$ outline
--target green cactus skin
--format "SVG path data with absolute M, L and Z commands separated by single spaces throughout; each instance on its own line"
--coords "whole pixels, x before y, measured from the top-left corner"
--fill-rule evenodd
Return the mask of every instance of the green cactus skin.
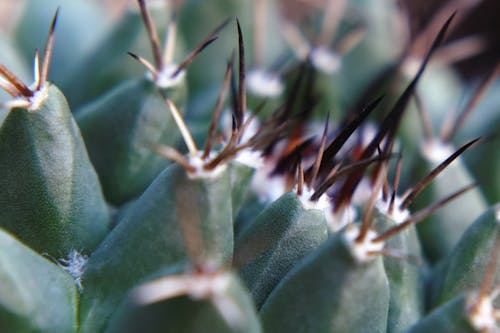
M 410 262 L 406 259 L 402 258 L 396 258 L 386 257 L 383 259 L 385 269 L 389 283 L 390 295 L 389 309 L 387 327 L 387 333 L 404 332 L 422 317 L 424 312 L 424 294 L 420 268 L 417 263 Z M 386 241 L 386 249 L 405 256 L 411 256 L 415 258 L 421 258 L 422 255 L 416 229 L 414 224 Z M 388 229 L 396 225 L 395 221 L 389 217 L 384 215 L 379 215 L 375 221 L 375 225 L 382 230 Z
M 409 329 L 406 333 L 426 333 L 430 332 L 451 333 L 478 333 L 478 331 L 471 326 L 466 316 L 466 306 L 465 297 L 461 295 L 440 306 Z
M 130 298 L 112 318 L 105 333 L 163 332 L 190 333 L 214 332 L 221 333 L 258 333 L 262 332 L 261 326 L 250 295 L 236 275 L 228 272 L 224 272 L 219 275 L 219 280 L 225 280 L 223 289 L 219 291 L 217 297 L 219 302 L 223 302 L 231 306 L 231 311 L 237 312 L 240 318 L 230 325 L 217 309 L 212 298 L 206 298 L 197 299 L 193 297 L 185 296 L 164 300 L 148 305 L 139 305 Z
M 466 83 L 446 61 L 463 39 L 437 50 L 455 13 L 446 22 L 423 60 L 422 55 L 448 5 L 427 20 L 430 24 L 409 32 L 400 27 L 404 20 L 413 28 L 414 13 L 401 10 L 394 0 L 331 0 L 328 8 L 305 0 L 296 13 L 287 12 L 286 1 L 270 0 L 118 0 L 58 0 L 62 15 L 54 15 L 44 52 L 40 42 L 45 39 L 45 27 L 57 4 L 52 0 L 27 0 L 18 27 L 0 26 L 13 34 L 0 42 L 0 128 L 0 333 L 244 332 L 293 333 L 499 333 L 499 287 L 500 203 L 489 208 L 480 188 L 468 192 L 424 222 L 395 234 L 395 228 L 408 212 L 384 213 L 377 196 L 380 185 L 386 194 L 424 174 L 451 153 L 450 147 L 419 150 L 423 133 L 427 144 L 434 135 L 420 125 L 412 94 L 426 107 L 431 124 L 442 123 L 451 102 L 459 100 Z M 426 179 L 401 196 L 418 210 L 408 221 L 414 222 L 442 204 L 432 204 L 458 188 L 475 182 L 459 158 L 443 171 L 417 201 L 411 201 Z M 282 182 L 274 187 L 274 178 L 260 181 L 273 195 L 297 178 L 297 186 L 326 196 L 315 211 L 303 198 L 291 192 L 273 200 L 250 190 L 265 170 L 281 170 L 282 163 L 290 163 Z M 383 93 L 390 109 L 366 150 L 368 103 Z M 492 143 L 485 180 L 490 202 L 496 201 L 499 154 Z M 339 126 L 320 138 L 307 139 L 312 119 L 327 112 Z M 196 45 L 217 22 L 237 15 L 239 30 L 218 28 L 176 67 L 185 45 Z M 486 136 L 498 129 L 494 98 L 473 134 Z M 280 14 L 304 36 L 303 53 L 291 39 L 287 49 L 282 43 L 285 27 Z M 374 177 L 387 169 L 402 147 L 405 158 L 397 167 L 393 186 Z M 225 105 L 233 106 L 231 137 L 215 128 Z M 459 121 L 443 128 L 437 144 L 451 146 Z M 229 92 L 229 100 L 218 101 L 213 122 L 210 113 L 225 68 L 223 92 Z M 480 35 L 464 39 L 473 52 L 491 47 Z M 252 75 L 257 72 L 279 75 L 285 87 L 265 85 L 266 80 Z M 344 230 L 328 229 L 325 217 L 350 220 Z M 248 120 L 252 110 L 270 122 L 256 130 Z M 27 86 L 29 64 L 35 48 L 34 84 Z M 129 8 L 113 21 L 108 9 L 116 5 Z M 458 11 L 464 19 L 473 5 L 461 0 Z M 177 152 L 180 131 L 190 154 Z M 216 152 L 197 150 L 205 140 Z M 496 66 L 487 79 L 497 80 L 500 67 Z M 352 40 L 340 47 L 343 37 L 353 30 Z M 127 52 L 151 71 L 144 77 L 144 68 L 127 56 Z M 376 73 L 387 70 L 386 74 L 365 87 Z M 158 34 L 152 26 L 167 27 L 168 34 Z M 441 61 L 431 63 L 422 75 L 432 53 Z M 424 254 L 424 268 L 412 262 Z M 48 71 L 60 89 L 47 83 Z M 350 219 L 362 215 L 362 227 Z M 476 165 L 485 160 L 485 153 L 477 155 Z M 423 61 L 416 78 L 410 73 Z M 152 45 L 154 64 L 147 63 Z M 164 54 L 158 48 L 167 36 Z M 76 107 L 74 120 L 69 105 Z M 263 44 L 257 45 L 260 30 Z M 216 40 L 215 47 L 204 48 Z
M 345 245 L 342 231 L 332 236 L 319 248 L 300 262 L 284 277 L 268 298 L 261 309 L 260 314 L 265 332 L 325 332 L 361 332 L 379 333 L 386 332 L 387 319 L 389 303 L 389 287 L 381 256 L 368 262 L 362 263 L 357 263 Z
M 233 220 L 234 220 L 245 200 L 249 191 L 250 184 L 252 180 L 252 176 L 254 175 L 255 169 L 243 164 L 236 161 L 232 161 L 232 162 L 228 164 L 230 177 L 231 189 L 231 200 L 232 204 Z
M 8 333 L 44 332 L 59 333 L 76 332 L 77 324 L 76 320 L 77 312 L 77 291 L 73 279 L 60 268 L 24 245 L 8 233 L 0 229 L 0 331 Z
M 295 193 L 290 192 L 284 195 L 269 206 L 257 216 L 253 222 L 235 239 L 235 246 L 234 261 L 239 270 L 240 276 L 250 290 L 258 309 L 262 306 L 268 296 L 281 279 L 302 259 L 314 250 L 327 239 L 327 225 L 323 213 L 318 210 L 311 210 L 305 209 Z
M 238 238 L 245 229 L 254 221 L 255 217 L 259 215 L 271 202 L 260 200 L 257 193 L 252 192 L 254 191 L 249 191 L 246 199 L 240 209 L 234 221 L 235 238 Z
M 200 260 L 216 267 L 231 262 L 233 249 L 232 216 L 229 177 L 227 169 L 213 179 L 190 179 L 185 170 L 173 163 L 163 171 L 143 194 L 121 214 L 118 224 L 89 259 L 86 272 L 83 277 L 84 291 L 81 303 L 81 312 L 82 332 L 97 332 L 101 330 L 129 290 L 144 278 L 163 267 L 187 260 L 186 251 L 179 222 L 199 223 L 202 241 Z M 199 226 L 192 224 L 185 227 L 195 229 Z M 185 220 L 189 213 L 192 220 Z
M 439 210 L 429 218 L 418 224 L 417 228 L 424 252 L 431 263 L 435 263 L 453 251 L 461 236 L 467 229 L 482 213 L 488 209 L 488 205 L 480 189 L 476 188 L 469 191 Z M 459 188 L 474 183 L 474 179 L 470 174 L 460 156 L 452 163 L 430 184 L 428 189 L 422 194 L 421 198 L 416 200 L 416 205 L 420 205 L 423 207 L 444 197 L 450 193 L 452 188 Z M 429 170 L 437 165 L 435 162 L 428 162 L 426 169 Z
M 439 268 L 435 270 L 433 275 L 430 280 L 432 288 L 432 306 L 443 304 L 460 294 L 465 290 L 479 290 L 482 281 L 495 243 L 500 236 L 500 228 L 499 215 L 500 205 L 493 206 L 478 218 L 466 231 L 455 248 L 450 255 L 444 259 Z M 500 265 L 497 265 L 495 276 L 496 276 L 495 284 L 500 283 Z
M 63 95 L 56 86 L 50 84 L 47 88 L 47 96 L 38 109 L 30 111 L 17 108 L 11 110 L 0 129 L 0 186 L 3 190 L 0 195 L 0 226 L 8 230 L 31 247 L 41 253 L 47 253 L 56 258 L 64 257 L 73 249 L 88 253 L 97 247 L 108 231 L 109 215 L 96 174 L 89 160 L 82 138 Z
M 174 121 L 165 106 L 165 102 L 154 83 L 145 78 L 126 81 L 99 98 L 75 112 L 77 122 L 80 128 L 88 150 L 91 160 L 95 167 L 100 179 L 106 199 L 113 204 L 119 205 L 141 194 L 151 182 L 166 166 L 168 162 L 153 151 L 151 146 L 158 143 L 162 143 L 174 146 L 180 137 Z M 183 109 L 185 103 L 186 93 L 184 82 L 179 85 L 163 91 Z

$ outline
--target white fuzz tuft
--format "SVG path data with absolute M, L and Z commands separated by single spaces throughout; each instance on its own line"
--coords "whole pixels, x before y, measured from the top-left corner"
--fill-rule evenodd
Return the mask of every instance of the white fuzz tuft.
M 269 72 L 260 69 L 256 69 L 251 71 L 247 75 L 247 81 L 248 91 L 253 94 L 257 96 L 262 97 L 272 98 L 281 95 L 284 89 L 284 85 L 281 79 L 277 74 Z
M 362 242 L 357 242 L 356 239 L 359 235 L 360 231 L 360 227 L 352 225 L 347 227 L 343 235 L 347 246 L 349 249 L 353 257 L 359 262 L 367 262 L 377 257 L 377 254 L 381 252 L 385 246 L 385 242 L 372 242 L 378 235 L 377 233 L 370 229 Z
M 262 156 L 262 152 L 258 151 L 255 151 L 251 149 L 244 149 L 240 151 L 239 151 L 236 156 L 234 160 L 242 164 L 255 169 L 257 170 L 263 166 L 264 164 L 264 159 Z
M 177 65 L 172 63 L 164 66 L 158 73 L 155 83 L 159 88 L 167 89 L 178 85 L 182 83 L 184 79 L 186 74 L 184 70 L 182 70 L 174 76 L 174 74 L 177 69 Z M 152 79 L 152 75 L 148 72 L 148 78 Z
M 204 160 L 201 157 L 201 153 L 197 156 L 189 156 L 188 159 L 189 165 L 195 168 L 195 172 L 187 172 L 188 178 L 193 179 L 212 179 L 216 178 L 227 169 L 227 163 L 221 163 L 217 165 L 214 169 L 210 170 L 205 170 L 205 165 L 207 161 L 214 157 L 215 153 L 211 153 L 208 158 Z
M 39 90 L 35 91 L 33 96 L 29 99 L 30 103 L 30 108 L 29 106 L 28 111 L 32 112 L 33 111 L 37 111 L 48 97 L 48 85 L 44 84 Z
M 332 205 L 331 201 L 327 194 L 322 194 L 317 201 L 311 201 L 310 198 L 314 194 L 314 190 L 306 186 L 303 187 L 302 194 L 298 196 L 298 197 L 302 204 L 305 209 L 315 209 L 323 211 L 328 226 L 331 231 L 336 232 L 354 221 L 357 215 L 356 211 L 353 206 L 348 206 L 336 213 L 333 212 Z
M 310 57 L 313 65 L 320 70 L 328 74 L 331 74 L 335 72 L 340 68 L 341 64 L 341 58 L 335 53 L 323 47 L 319 47 L 311 50 Z
M 466 302 L 467 309 L 468 319 L 470 323 L 478 332 L 493 333 L 498 333 L 500 328 L 496 326 L 495 309 L 493 305 L 493 301 L 491 297 L 482 297 L 481 299 L 477 299 L 479 295 L 476 293 L 472 293 L 467 295 Z
M 48 98 L 48 84 L 42 86 L 39 90 L 34 91 L 34 95 L 30 98 L 22 97 L 18 97 L 8 101 L 4 104 L 7 109 L 21 108 L 25 108 L 30 112 L 34 112 L 40 109 L 45 100 Z
M 256 135 L 260 128 L 261 124 L 258 118 L 252 115 L 252 110 L 246 109 L 243 119 L 243 123 L 247 123 L 243 133 L 240 133 L 241 137 L 239 139 L 239 143 L 243 144 L 247 143 L 250 139 Z M 225 136 L 230 138 L 232 130 L 232 118 L 231 113 L 232 113 L 230 109 L 226 109 L 223 113 L 221 119 L 221 124 L 222 130 Z M 250 116 L 252 118 L 249 120 Z
M 331 207 L 328 197 L 326 194 L 321 195 L 319 199 L 316 201 L 311 201 L 310 199 L 311 197 L 314 193 L 314 189 L 309 188 L 309 186 L 305 185 L 304 184 L 301 195 L 298 196 L 298 197 L 302 204 L 305 209 L 315 209 L 324 211 L 326 216 L 327 209 L 328 211 Z
M 88 257 L 82 254 L 78 250 L 73 250 L 67 255 L 66 259 L 58 259 L 58 263 L 61 268 L 72 276 L 78 289 L 80 293 L 83 291 L 82 278 L 88 259 Z
M 440 163 L 446 159 L 455 152 L 451 145 L 441 142 L 443 141 L 433 139 L 426 141 L 422 144 L 421 149 L 422 154 L 425 158 L 431 162 L 436 163 Z M 455 163 L 456 160 L 451 163 Z
M 392 212 L 389 212 L 390 198 L 388 198 L 385 200 L 381 197 L 375 202 L 375 207 L 380 213 L 385 215 L 394 221 L 398 224 L 400 224 L 407 220 L 410 216 L 410 212 L 407 208 L 402 210 L 398 207 L 401 205 L 402 201 L 400 197 L 396 196 L 394 202 Z

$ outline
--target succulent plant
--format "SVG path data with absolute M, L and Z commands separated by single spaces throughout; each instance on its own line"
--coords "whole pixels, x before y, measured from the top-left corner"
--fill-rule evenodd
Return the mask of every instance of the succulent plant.
M 488 135 L 499 128 L 498 116 L 466 124 L 475 108 L 493 112 L 500 68 L 498 64 L 474 86 L 457 77 L 451 63 L 433 61 L 445 54 L 443 43 L 457 14 L 443 11 L 416 36 L 401 36 L 393 24 L 406 18 L 392 1 L 329 1 L 325 8 L 308 4 L 311 20 L 290 19 L 276 0 L 244 1 L 121 1 L 108 5 L 98 1 L 28 0 L 12 33 L 0 39 L 0 88 L 0 104 L 0 332 L 316 332 L 483 332 L 500 333 L 500 204 L 490 196 L 500 190 L 498 179 L 478 184 L 469 162 L 476 149 L 490 149 L 488 159 L 498 163 L 498 152 Z M 467 90 L 468 101 L 457 116 L 443 116 L 442 104 L 454 91 L 435 92 L 435 85 L 447 81 L 440 88 Z M 34 54 L 34 83 L 28 86 L 25 58 Z M 43 55 L 38 54 L 42 28 L 50 24 Z M 83 29 L 95 23 L 95 35 L 89 36 Z M 123 11 L 111 16 L 111 5 Z M 164 52 L 159 39 L 166 39 Z M 433 134 L 440 125 L 441 135 Z

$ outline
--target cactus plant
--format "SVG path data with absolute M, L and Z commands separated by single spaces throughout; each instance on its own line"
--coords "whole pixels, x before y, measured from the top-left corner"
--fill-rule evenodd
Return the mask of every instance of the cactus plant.
M 449 63 L 433 64 L 457 15 L 451 12 L 430 21 L 423 37 L 400 36 L 392 24 L 404 18 L 394 2 L 331 0 L 325 8 L 306 4 L 311 20 L 290 19 L 278 1 L 161 1 L 145 0 L 112 2 L 27 0 L 16 26 L 0 39 L 0 86 L 3 91 L 0 102 L 0 332 L 94 333 L 99 332 L 410 332 L 500 332 L 500 207 L 482 192 L 495 193 L 499 184 L 477 184 L 465 158 L 487 142 L 492 123 L 464 124 L 470 114 L 487 89 L 498 90 L 498 64 L 475 88 L 458 78 Z M 444 124 L 440 139 L 429 134 L 442 118 L 435 109 L 455 91 L 433 98 L 433 83 L 443 76 L 453 81 L 451 89 L 469 89 L 470 101 L 456 119 Z M 28 86 L 25 58 L 34 54 L 34 83 Z M 40 44 L 41 26 L 51 24 L 42 57 L 35 48 Z M 93 37 L 81 30 L 99 16 Z M 424 136 L 420 136 L 410 119 L 421 118 Z M 166 47 L 162 54 L 159 40 L 165 28 Z M 110 11 L 113 6 L 122 8 L 112 21 Z M 456 135 L 463 124 L 468 141 Z M 417 71 L 408 70 L 417 58 Z M 381 89 L 385 97 L 372 93 Z

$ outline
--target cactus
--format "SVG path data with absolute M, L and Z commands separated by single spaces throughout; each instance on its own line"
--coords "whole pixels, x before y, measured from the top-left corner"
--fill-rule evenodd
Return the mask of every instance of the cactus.
M 399 35 L 394 23 L 406 18 L 392 1 L 330 0 L 325 7 L 303 3 L 308 20 L 292 19 L 278 1 L 197 1 L 137 0 L 109 2 L 28 0 L 8 34 L 0 37 L 0 189 L 0 332 L 94 333 L 99 332 L 389 332 L 500 332 L 500 206 L 490 196 L 498 191 L 498 182 L 477 183 L 471 165 L 481 169 L 474 150 L 489 149 L 493 163 L 499 159 L 488 134 L 498 129 L 498 116 L 476 121 L 475 107 L 487 113 L 496 109 L 494 91 L 498 90 L 499 65 L 484 75 L 477 86 L 458 78 L 449 62 L 433 63 L 446 52 L 445 38 L 457 20 L 453 12 L 437 13 L 416 37 Z M 440 115 L 443 102 L 458 90 L 467 90 L 469 100 L 457 117 Z M 34 55 L 34 83 L 28 86 L 27 60 Z M 449 89 L 436 98 L 433 86 L 451 81 Z M 39 53 L 43 29 L 50 29 L 43 53 Z M 95 23 L 95 35 L 89 36 L 83 29 Z M 442 122 L 440 137 L 432 132 Z M 465 12 L 472 4 L 460 4 Z M 164 52 L 159 40 L 166 39 Z

